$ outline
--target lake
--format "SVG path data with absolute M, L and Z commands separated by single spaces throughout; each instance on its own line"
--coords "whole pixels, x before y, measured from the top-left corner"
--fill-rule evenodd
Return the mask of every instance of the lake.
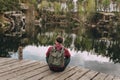
M 42 61 L 46 62 L 45 61 L 45 54 L 49 46 L 54 44 L 55 39 L 57 35 L 62 35 L 63 38 L 64 36 L 64 46 L 68 48 L 71 54 L 71 60 L 69 66 L 81 66 L 85 68 L 86 68 L 100 72 L 101 72 L 105 73 L 119 76 L 120 74 L 120 57 L 119 52 L 120 52 L 119 40 L 113 40 L 115 41 L 104 39 L 99 39 L 91 38 L 87 37 L 88 33 L 87 33 L 83 35 L 72 33 L 66 33 L 63 31 L 53 30 L 55 31 L 48 32 L 38 33 L 35 37 L 31 38 L 25 36 L 19 37 L 15 36 L 0 36 L 0 55 L 1 57 L 5 57 L 18 58 L 18 53 L 17 51 L 19 46 L 21 45 L 24 47 L 23 52 L 23 58 L 26 59 Z
M 71 56 L 71 60 L 69 66 L 80 66 L 93 70 L 100 72 L 101 72 L 105 73 L 119 76 L 120 74 L 120 64 L 118 63 L 115 64 L 109 60 L 109 58 L 101 56 L 102 55 L 97 56 L 99 55 L 92 54 L 89 52 L 85 51 L 81 52 L 82 51 L 77 51 L 73 49 L 71 51 L 70 47 L 69 50 L 71 54 L 72 58 Z M 40 46 L 33 45 L 29 45 L 25 47 L 24 46 L 23 53 L 23 58 L 26 59 L 41 61 L 44 61 L 45 63 L 45 54 L 49 46 L 42 46 L 38 45 Z M 18 56 L 17 52 L 11 55 L 12 58 L 16 58 L 17 60 Z

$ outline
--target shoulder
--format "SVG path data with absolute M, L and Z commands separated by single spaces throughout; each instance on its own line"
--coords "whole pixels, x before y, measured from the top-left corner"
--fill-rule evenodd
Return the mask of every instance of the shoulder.
M 53 46 L 51 46 L 47 49 L 50 50 L 54 49 L 53 48 Z
M 65 53 L 70 53 L 68 49 L 66 48 L 64 48 Z
M 53 46 L 49 46 L 49 49 L 53 48 Z
M 49 47 L 48 48 L 48 49 L 46 53 L 46 56 L 48 56 L 53 47 L 51 46 Z
M 70 57 L 71 56 L 69 50 L 66 48 L 64 48 L 65 52 L 65 56 L 68 57 Z
M 68 49 L 66 48 L 63 49 L 66 51 L 68 51 Z

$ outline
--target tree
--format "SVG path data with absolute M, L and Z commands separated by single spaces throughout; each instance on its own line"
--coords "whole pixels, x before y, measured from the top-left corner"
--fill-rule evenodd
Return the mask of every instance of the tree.
M 117 6 L 119 9 L 120 12 L 120 0 L 116 0 Z
M 0 0 L 0 13 L 3 13 L 5 11 L 16 10 L 20 9 L 19 0 Z
M 108 9 L 110 4 L 110 0 L 102 0 L 103 7 L 105 12 L 107 12 Z

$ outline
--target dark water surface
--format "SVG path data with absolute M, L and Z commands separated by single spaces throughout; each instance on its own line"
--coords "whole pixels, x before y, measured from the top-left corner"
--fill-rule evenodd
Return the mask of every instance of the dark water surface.
M 26 59 L 41 61 L 44 61 L 45 63 L 45 54 L 49 46 L 49 45 L 53 45 L 56 37 L 58 35 L 62 35 L 64 39 L 64 46 L 67 47 L 68 47 L 72 57 L 71 56 L 71 61 L 69 65 L 70 66 L 80 66 L 93 70 L 100 72 L 101 72 L 105 73 L 119 76 L 120 74 L 120 54 L 119 56 L 120 48 L 120 44 L 119 40 L 112 41 L 106 40 L 96 39 L 87 37 L 86 34 L 82 36 L 70 33 L 71 34 L 67 34 L 62 32 L 54 33 L 53 35 L 53 32 L 47 32 L 45 33 L 39 33 L 34 37 L 36 38 L 23 37 L 5 36 L 0 36 L 0 55 L 1 57 L 5 57 L 18 58 L 18 53 L 17 51 L 19 46 L 21 45 L 24 47 L 23 52 L 23 58 Z M 116 63 L 116 64 L 113 63 L 117 62 Z M 45 46 L 40 46 L 43 45 Z M 9 54 L 10 52 L 10 56 Z
M 114 64 L 114 63 L 109 61 L 109 58 L 104 57 L 95 55 L 96 54 L 91 54 L 86 51 L 82 52 L 81 51 L 77 51 L 69 49 L 70 52 L 72 57 L 71 56 L 71 61 L 69 65 L 70 66 L 80 66 L 93 70 L 100 72 L 101 72 L 114 75 L 120 76 L 120 64 L 118 63 Z M 35 45 L 28 45 L 30 46 L 26 46 L 23 50 L 23 58 L 26 59 L 34 60 L 43 61 L 45 62 L 45 54 L 49 46 L 40 46 L 36 47 Z M 11 55 L 12 58 L 18 58 L 18 56 L 17 51 L 16 53 Z

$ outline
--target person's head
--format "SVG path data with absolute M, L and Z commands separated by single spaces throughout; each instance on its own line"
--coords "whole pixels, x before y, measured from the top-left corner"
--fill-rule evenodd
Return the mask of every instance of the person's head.
M 59 36 L 59 37 L 56 38 L 56 42 L 60 43 L 61 45 L 63 42 L 63 38 Z

